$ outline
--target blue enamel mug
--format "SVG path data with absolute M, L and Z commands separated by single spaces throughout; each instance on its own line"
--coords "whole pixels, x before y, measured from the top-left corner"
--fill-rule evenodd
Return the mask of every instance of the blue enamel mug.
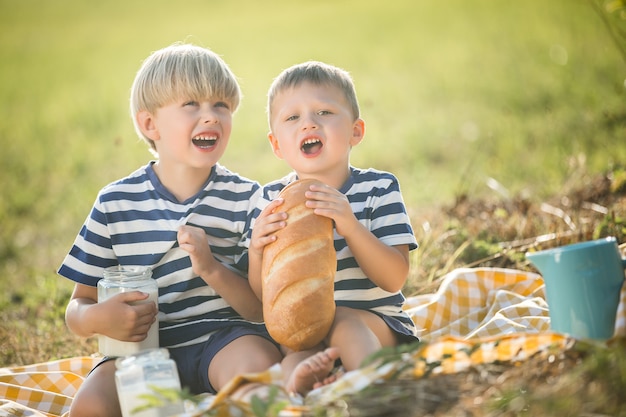
M 526 257 L 539 271 L 544 278 L 547 302 L 549 307 L 550 325 L 553 331 L 567 334 L 578 339 L 587 339 L 606 340 L 614 335 L 616 317 L 626 265 L 626 259 L 622 258 L 615 237 L 582 242 L 536 252 L 527 252 Z

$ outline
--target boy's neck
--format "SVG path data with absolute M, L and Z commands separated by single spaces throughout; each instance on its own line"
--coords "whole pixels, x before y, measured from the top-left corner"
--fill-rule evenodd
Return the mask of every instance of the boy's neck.
M 315 179 L 325 184 L 338 190 L 344 185 L 352 173 L 349 166 L 345 170 L 340 173 L 336 172 L 330 172 L 322 174 L 313 174 L 297 172 L 296 173 L 299 179 Z
M 180 202 L 185 201 L 194 196 L 199 192 L 206 182 L 211 172 L 213 167 L 206 168 L 174 167 L 165 166 L 158 161 L 153 165 L 154 170 L 162 185 Z

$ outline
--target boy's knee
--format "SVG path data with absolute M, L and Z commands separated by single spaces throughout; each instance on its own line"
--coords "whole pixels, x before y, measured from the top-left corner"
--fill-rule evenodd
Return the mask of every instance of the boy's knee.
M 267 347 L 261 348 L 257 351 L 250 352 L 244 357 L 239 358 L 234 366 L 239 369 L 238 372 L 242 373 L 261 372 L 269 368 L 275 364 L 281 362 L 283 356 L 278 348 L 272 345 L 271 348 Z
M 109 361 L 101 364 L 86 378 L 77 392 L 71 404 L 69 417 L 81 417 L 85 416 L 92 417 L 121 417 L 121 412 L 114 379 L 115 365 L 115 361 Z
M 362 323 L 362 319 L 359 314 L 359 311 L 346 307 L 337 307 L 333 324 L 333 330 L 336 330 L 337 327 L 345 327 L 349 329 Z

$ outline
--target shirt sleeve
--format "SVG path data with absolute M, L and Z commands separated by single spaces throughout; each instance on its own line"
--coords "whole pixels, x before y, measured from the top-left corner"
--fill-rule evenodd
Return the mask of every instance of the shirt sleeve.
M 104 268 L 115 265 L 118 263 L 114 252 L 112 248 L 111 238 L 107 224 L 106 216 L 102 208 L 100 197 L 99 195 L 90 213 L 85 221 L 70 250 L 59 269 L 58 274 L 78 283 L 95 287 L 102 276 Z
M 403 199 L 397 179 L 392 176 L 393 180 L 385 187 L 379 187 L 375 189 L 372 198 L 372 203 L 370 207 L 366 209 L 366 215 L 369 219 L 370 225 L 370 229 L 381 241 L 390 246 L 404 245 L 408 245 L 410 250 L 415 250 L 418 246 Z

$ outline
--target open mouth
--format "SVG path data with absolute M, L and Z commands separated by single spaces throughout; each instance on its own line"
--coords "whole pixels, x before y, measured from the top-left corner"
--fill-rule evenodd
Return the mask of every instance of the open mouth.
M 308 155 L 316 153 L 320 151 L 323 145 L 321 141 L 318 139 L 311 138 L 313 139 L 306 139 L 303 143 L 301 147 L 301 149 L 304 153 Z
M 194 145 L 200 148 L 205 149 L 209 148 L 215 145 L 217 141 L 217 136 L 200 136 L 192 138 L 192 141 Z

